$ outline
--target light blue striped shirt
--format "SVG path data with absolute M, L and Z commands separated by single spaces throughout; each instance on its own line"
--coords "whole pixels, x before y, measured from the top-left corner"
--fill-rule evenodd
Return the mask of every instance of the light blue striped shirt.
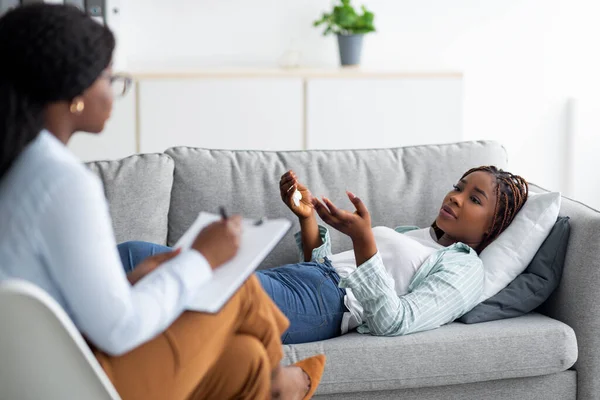
M 362 264 L 350 275 L 340 280 L 340 287 L 350 289 L 363 308 L 363 324 L 357 328 L 357 332 L 385 336 L 396 336 L 434 329 L 453 321 L 469 311 L 477 305 L 483 289 L 484 275 L 482 261 L 471 247 L 462 243 L 456 243 L 433 252 L 422 265 L 411 280 L 407 294 L 398 297 L 395 291 L 394 280 L 386 270 L 379 252 Z M 323 244 L 317 248 L 313 249 L 311 261 L 332 255 L 330 235 L 326 227 L 318 226 Z M 301 234 L 297 233 L 295 237 L 299 250 L 300 259 L 303 260 Z M 417 228 L 413 227 L 399 227 L 395 229 L 398 233 L 404 233 Z

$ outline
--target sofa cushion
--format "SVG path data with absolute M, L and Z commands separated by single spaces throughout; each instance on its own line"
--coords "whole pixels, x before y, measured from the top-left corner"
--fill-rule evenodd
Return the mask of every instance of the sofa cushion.
M 131 156 L 121 160 L 92 162 L 87 164 L 89 168 L 101 178 L 104 184 L 105 193 L 108 200 L 117 243 L 132 240 L 141 240 L 165 245 L 167 236 L 167 219 L 170 202 L 174 165 L 173 160 L 166 154 L 144 154 Z
M 392 390 L 331 394 L 321 396 L 317 394 L 313 399 L 318 400 L 326 399 L 331 400 L 576 400 L 578 390 L 577 371 L 569 370 L 554 374 L 534 377 L 518 378 L 462 384 Z
M 539 314 L 532 313 L 516 318 L 473 325 L 454 323 L 435 330 L 400 337 L 377 337 L 352 333 L 326 341 L 284 346 L 285 356 L 284 363 L 289 364 L 317 353 L 324 353 L 328 356 L 325 371 L 317 394 L 387 390 L 468 383 L 502 379 L 545 375 L 567 370 L 576 362 L 578 349 L 574 331 L 564 323 Z
M 464 323 L 476 323 L 515 317 L 532 311 L 544 303 L 558 286 L 562 275 L 570 230 L 569 217 L 559 217 L 549 234 L 529 265 L 522 274 L 518 276 L 505 288 L 495 295 L 481 303 L 458 320 Z
M 484 289 L 479 301 L 481 302 L 497 294 L 525 270 L 548 235 L 555 223 L 559 213 L 561 201 L 561 195 L 557 192 L 538 194 L 531 193 L 524 205 L 507 228 L 488 246 L 481 252 L 480 257 L 484 266 Z
M 261 267 L 273 266 L 297 261 L 297 252 L 292 234 L 299 229 L 297 220 L 280 199 L 278 187 L 280 176 L 291 168 L 316 196 L 326 195 L 337 205 L 348 209 L 352 207 L 345 193 L 346 188 L 362 198 L 370 212 L 374 226 L 416 225 L 422 227 L 430 225 L 438 214 L 443 198 L 465 171 L 474 166 L 494 164 L 501 168 L 506 167 L 506 152 L 498 143 L 485 141 L 442 145 L 430 145 L 388 149 L 268 152 L 264 151 L 227 151 L 183 147 L 171 148 L 165 152 L 175 160 L 174 180 L 169 220 L 168 244 L 173 245 L 192 223 L 200 211 L 216 213 L 219 206 L 225 206 L 230 213 L 240 213 L 247 217 L 289 218 L 294 224 L 287 235 L 267 258 Z M 331 229 L 332 249 L 337 252 L 352 248 L 349 238 Z

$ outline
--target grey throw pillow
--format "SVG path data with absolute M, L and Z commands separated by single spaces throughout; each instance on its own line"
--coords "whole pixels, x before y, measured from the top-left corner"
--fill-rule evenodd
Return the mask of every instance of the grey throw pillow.
M 524 272 L 519 275 L 505 288 L 495 295 L 481 303 L 459 319 L 460 322 L 470 324 L 520 316 L 533 310 L 543 303 L 557 287 L 561 279 L 570 231 L 569 217 L 559 217 L 549 234 Z
M 111 216 L 117 243 L 133 240 L 146 241 L 159 244 L 165 244 L 167 239 L 168 217 L 173 181 L 174 161 L 166 154 L 140 154 L 113 161 L 99 161 L 86 164 L 90 169 L 100 177 L 103 182 L 106 196 L 109 203 Z

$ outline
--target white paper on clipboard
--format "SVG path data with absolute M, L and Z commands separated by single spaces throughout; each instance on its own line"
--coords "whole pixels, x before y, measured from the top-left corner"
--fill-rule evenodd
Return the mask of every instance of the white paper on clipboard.
M 254 220 L 244 219 L 240 247 L 237 254 L 232 259 L 215 270 L 212 277 L 208 282 L 201 286 L 196 297 L 188 309 L 194 311 L 213 313 L 217 312 L 230 298 L 253 272 L 283 237 L 289 229 L 291 225 L 290 221 L 283 219 L 266 219 L 260 225 L 256 225 Z M 220 219 L 219 215 L 201 212 L 195 221 L 179 240 L 174 247 L 184 250 L 190 248 L 198 233 L 207 225 Z

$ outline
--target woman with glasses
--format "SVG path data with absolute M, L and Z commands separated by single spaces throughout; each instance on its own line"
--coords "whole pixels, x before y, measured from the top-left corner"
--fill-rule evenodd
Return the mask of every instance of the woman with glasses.
M 132 80 L 129 76 L 121 74 L 112 74 L 109 78 L 112 87 L 113 97 L 117 98 L 125 96 L 129 90 L 132 84 Z
M 100 133 L 111 113 L 114 95 L 124 95 L 131 83 L 128 77 L 113 74 L 111 64 L 115 41 L 109 29 L 97 23 L 74 7 L 39 3 L 14 9 L 0 18 L 0 207 L 0 281 L 17 278 L 32 282 L 50 294 L 63 308 L 87 340 L 101 365 L 123 399 L 284 398 L 308 398 L 314 393 L 323 371 L 324 356 L 315 356 L 290 367 L 281 367 L 282 351 L 280 336 L 289 323 L 262 289 L 256 278 L 249 279 L 217 314 L 208 314 L 184 311 L 200 287 L 209 280 L 214 270 L 236 254 L 240 235 L 241 218 L 233 217 L 212 224 L 199 234 L 190 250 L 159 254 L 140 261 L 128 275 L 118 253 L 101 182 L 74 157 L 65 146 L 76 131 Z

